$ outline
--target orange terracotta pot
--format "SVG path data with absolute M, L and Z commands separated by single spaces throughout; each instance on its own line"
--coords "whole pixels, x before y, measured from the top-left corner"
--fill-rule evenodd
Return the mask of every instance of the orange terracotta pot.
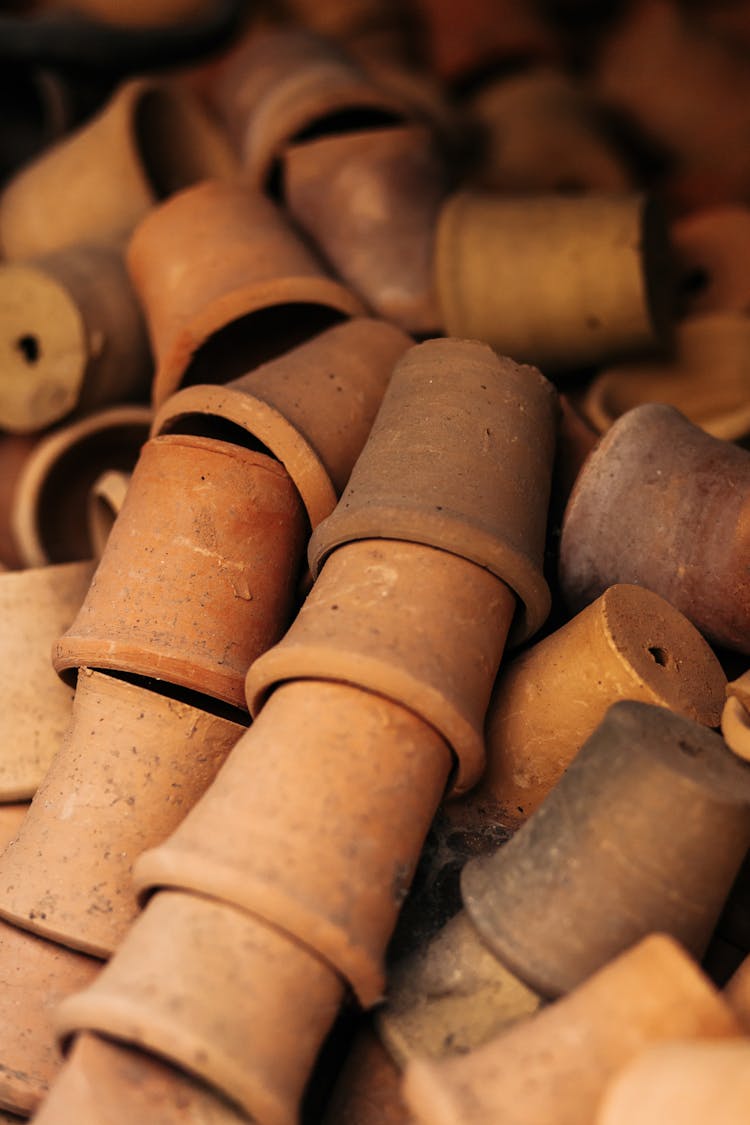
M 264 1125 L 291 1125 L 298 1120 L 298 1105 L 316 1055 L 343 998 L 344 986 L 330 969 L 295 941 L 240 910 L 200 897 L 164 891 L 154 898 L 129 932 L 113 959 L 86 990 L 68 999 L 56 1012 L 57 1029 L 63 1039 L 80 1030 L 95 1030 L 110 1038 L 139 1046 L 200 1077 Z
M 93 563 L 82 562 L 0 575 L 0 616 L 3 622 L 0 652 L 4 702 L 0 718 L 0 802 L 12 802 L 31 798 L 44 777 L 70 722 L 74 692 L 56 676 L 50 661 L 50 649 L 63 631 L 68 628 L 82 604 L 93 574 Z
M 144 447 L 124 503 L 87 596 L 75 621 L 53 650 L 53 662 L 58 673 L 84 666 L 151 676 L 244 707 L 244 677 L 251 661 L 278 639 L 290 618 L 306 531 L 305 517 L 297 492 L 283 467 L 268 457 L 225 442 L 192 436 L 167 435 L 150 440 Z
M 89 535 L 95 559 L 99 560 L 103 553 L 111 530 L 123 504 L 132 474 L 116 470 L 106 470 L 93 484 L 89 492 L 87 510 Z
M 283 157 L 284 198 L 292 215 L 338 274 L 377 314 L 396 323 L 409 332 L 426 335 L 439 333 L 442 325 L 432 278 L 434 232 L 447 178 L 428 127 L 412 125 L 326 136 L 290 146 Z
M 123 242 L 141 217 L 163 197 L 209 176 L 231 178 L 239 171 L 225 138 L 189 93 L 183 88 L 160 79 L 138 79 L 121 85 L 105 108 L 81 128 L 46 151 L 11 180 L 0 198 L 0 241 L 4 258 L 14 261 L 45 254 L 82 242 Z
M 30 807 L 28 802 L 17 803 L 0 805 L 0 854 L 16 836 Z
M 475 337 L 519 361 L 538 364 L 545 371 L 583 367 L 662 346 L 671 318 L 672 284 L 665 223 L 655 204 L 641 195 L 551 195 L 515 198 L 464 191 L 451 196 L 442 209 L 436 236 L 436 284 L 445 330 L 451 335 Z
M 211 783 L 230 750 L 245 730 L 241 725 L 135 684 L 83 668 L 79 673 L 71 725 L 39 789 L 17 838 L 0 857 L 0 915 L 16 925 L 78 950 L 103 958 L 112 954 L 138 912 L 131 867 L 140 852 L 165 840 Z
M 151 433 L 183 431 L 199 432 L 220 419 L 240 427 L 270 450 L 283 464 L 302 497 L 312 528 L 332 511 L 351 474 L 351 470 L 364 445 L 395 363 L 412 342 L 395 324 L 358 317 L 331 328 L 298 347 L 222 387 L 206 385 L 183 388 L 165 402 L 157 412 Z
M 368 440 L 336 511 L 314 531 L 309 550 L 310 567 L 315 575 L 333 549 L 357 539 L 402 539 L 443 549 L 487 568 L 514 591 L 520 601 L 512 640 L 525 640 L 539 628 L 549 612 L 550 597 L 541 569 L 554 442 L 556 397 L 549 383 L 537 372 L 496 356 L 489 348 L 473 341 L 433 340 L 410 349 L 397 365 Z
M 469 861 L 461 875 L 463 902 L 479 933 L 497 957 L 530 986 L 546 996 L 557 996 L 574 988 L 613 957 L 651 931 L 660 930 L 672 935 L 698 957 L 703 953 L 750 842 L 750 775 L 713 732 L 659 707 L 629 701 L 615 704 L 535 815 L 495 855 Z
M 40 441 L 26 461 L 17 481 L 12 509 L 12 528 L 18 551 L 26 566 L 39 567 L 51 563 L 66 563 L 90 558 L 94 554 L 88 527 L 87 502 L 91 486 L 107 468 L 130 472 L 136 462 L 143 443 L 147 440 L 151 414 L 145 406 L 110 407 L 50 433 Z
M 745 313 L 750 312 L 750 208 L 730 204 L 697 211 L 687 215 L 672 224 L 671 235 L 680 272 L 683 301 L 688 315 L 693 316 L 722 311 Z
M 202 893 L 250 911 L 311 948 L 351 984 L 360 1001 L 368 1007 L 383 997 L 385 950 L 413 876 L 425 837 L 451 770 L 451 754 L 439 734 L 409 711 L 377 695 L 343 684 L 307 680 L 279 687 L 204 798 L 168 840 L 139 859 L 135 883 L 141 890 L 166 885 Z
M 146 313 L 157 368 L 152 389 L 156 407 L 183 383 L 226 382 L 294 347 L 346 316 L 364 313 L 360 301 L 337 281 L 332 280 L 271 201 L 242 185 L 209 181 L 176 195 L 147 216 L 136 229 L 128 249 L 128 266 Z
M 36 436 L 3 434 L 0 437 L 0 559 L 7 569 L 19 569 L 25 565 L 15 542 L 12 527 L 12 508 L 17 483 L 26 462 L 39 440 Z
M 508 1125 L 575 1125 L 593 1120 L 601 1096 L 616 1073 L 650 1043 L 681 1038 L 730 1039 L 741 1034 L 741 1028 L 710 982 L 676 944 L 661 935 L 652 935 L 608 965 L 570 995 L 471 1054 L 441 1062 L 415 1061 L 408 1070 L 404 1088 L 408 1105 L 419 1122 L 431 1125 L 476 1125 L 500 1118 Z
M 457 756 L 457 769 L 452 789 L 459 794 L 475 783 L 484 765 L 483 721 L 493 681 L 501 658 L 515 603 L 511 590 L 488 571 L 450 553 L 412 543 L 383 540 L 364 540 L 348 544 L 331 555 L 299 614 L 282 641 L 253 663 L 247 675 L 247 699 L 252 715 L 257 715 L 270 691 L 284 680 L 310 678 L 340 681 L 373 691 L 411 710 L 441 734 Z
M 410 1115 L 401 1095 L 401 1075 L 371 1029 L 367 1028 L 359 1033 L 339 1075 L 323 1117 L 323 1125 L 409 1125 Z

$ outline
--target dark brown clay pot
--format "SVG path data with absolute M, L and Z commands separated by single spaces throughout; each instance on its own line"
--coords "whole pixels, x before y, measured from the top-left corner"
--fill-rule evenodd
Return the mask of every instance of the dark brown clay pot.
M 71 725 L 31 806 L 18 836 L 0 858 L 0 915 L 15 924 L 83 952 L 104 958 L 112 954 L 138 911 L 132 880 L 132 864 L 140 853 L 165 839 L 210 785 L 232 746 L 243 733 L 243 726 L 131 683 L 84 668 L 80 669 Z
M 36 436 L 3 434 L 0 437 L 0 559 L 6 569 L 20 569 L 25 565 L 15 541 L 12 528 L 12 510 L 16 486 L 25 464 L 39 440 Z
M 336 511 L 314 531 L 309 550 L 310 567 L 316 575 L 329 553 L 346 542 L 380 537 L 430 545 L 463 557 L 491 571 L 514 591 L 520 601 L 511 639 L 524 640 L 538 629 L 548 614 L 550 597 L 541 569 L 555 432 L 556 396 L 550 384 L 537 372 L 496 356 L 491 349 L 474 341 L 433 340 L 410 349 L 397 365 L 369 437 Z
M 441 319 L 434 290 L 432 270 L 434 231 L 447 180 L 429 128 L 413 125 L 326 136 L 288 147 L 283 159 L 284 197 L 289 210 L 339 276 L 378 314 L 412 333 L 428 335 L 441 331 Z
M 579 610 L 613 584 L 635 582 L 656 592 L 683 612 L 711 642 L 750 653 L 750 578 L 746 564 L 750 547 L 750 453 L 708 435 L 668 405 L 649 404 L 630 411 L 615 424 L 584 465 L 565 511 L 560 550 L 560 585 L 570 608 Z
M 693 316 L 720 311 L 750 313 L 750 209 L 739 205 L 726 205 L 694 212 L 671 224 L 671 234 L 680 273 L 682 298 L 688 314 Z
M 14 261 L 45 254 L 83 242 L 122 244 L 137 222 L 160 198 L 209 176 L 232 178 L 239 169 L 226 140 L 188 91 L 161 79 L 139 79 L 121 85 L 101 112 L 81 128 L 46 151 L 13 178 L 0 197 L 0 241 L 5 259 Z
M 57 1029 L 64 1040 L 76 1031 L 95 1030 L 110 1038 L 144 1048 L 201 1078 L 242 1108 L 251 1118 L 269 1125 L 291 1125 L 298 1120 L 298 1105 L 316 1055 L 343 998 L 344 986 L 331 969 L 292 939 L 240 910 L 196 896 L 164 891 L 154 897 L 128 933 L 115 956 L 87 989 L 69 999 L 56 1010 Z
M 132 474 L 116 470 L 106 470 L 93 484 L 89 492 L 87 510 L 89 535 L 94 556 L 98 560 L 102 557 L 109 535 L 123 504 Z
M 244 707 L 244 676 L 251 661 L 278 639 L 290 618 L 307 525 L 299 497 L 284 468 L 271 458 L 226 442 L 192 436 L 166 435 L 149 440 L 134 471 L 128 492 L 87 596 L 73 625 L 54 647 L 53 662 L 58 672 L 84 666 L 155 677 Z
M 128 247 L 127 264 L 146 313 L 157 368 L 153 388 L 154 404 L 159 405 L 183 383 L 226 382 L 305 341 L 344 317 L 365 312 L 359 300 L 338 282 L 333 281 L 270 199 L 241 185 L 210 181 L 180 193 L 154 210 L 138 226 Z
M 658 930 L 671 934 L 697 956 L 702 955 L 750 841 L 750 773 L 713 732 L 659 707 L 633 702 L 616 703 L 534 816 L 493 856 L 469 861 L 461 875 L 464 905 L 485 942 L 502 962 L 542 995 L 556 996 L 571 989 L 645 934 Z
M 184 388 L 166 400 L 157 412 L 152 429 L 154 435 L 178 430 L 198 432 L 213 420 L 223 419 L 243 428 L 282 462 L 301 495 L 312 527 L 332 512 L 367 438 L 396 361 L 413 342 L 399 328 L 386 322 L 357 317 L 324 331 L 306 343 L 232 381 L 225 387 L 206 385 Z
M 323 1117 L 323 1125 L 409 1125 L 410 1115 L 401 1095 L 401 1075 L 372 1030 L 367 1028 L 359 1033 L 338 1077 Z

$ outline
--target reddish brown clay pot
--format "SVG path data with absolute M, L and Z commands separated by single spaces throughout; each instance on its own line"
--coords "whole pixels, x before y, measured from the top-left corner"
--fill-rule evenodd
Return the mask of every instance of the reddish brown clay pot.
M 461 884 L 465 907 L 483 939 L 501 961 L 542 995 L 555 996 L 568 991 L 645 934 L 658 930 L 671 934 L 698 956 L 702 955 L 750 841 L 750 774 L 715 733 L 659 707 L 630 701 L 615 704 L 535 815 L 494 856 L 471 860 L 462 871 Z
M 367 1028 L 360 1032 L 339 1074 L 323 1118 L 323 1125 L 409 1125 L 410 1115 L 401 1095 L 401 1075 L 372 1030 Z
M 284 197 L 290 211 L 340 277 L 379 315 L 396 323 L 409 332 L 426 335 L 440 332 L 441 319 L 434 290 L 432 271 L 434 231 L 447 180 L 428 127 L 413 125 L 326 136 L 288 147 L 283 160 Z
M 483 339 L 502 354 L 552 370 L 580 367 L 655 348 L 663 342 L 670 318 L 671 283 L 665 223 L 654 203 L 639 195 L 551 195 L 517 198 L 463 191 L 451 196 L 442 209 L 436 237 L 436 285 L 446 333 Z
M 167 435 L 150 440 L 144 447 L 124 503 L 87 596 L 75 621 L 53 650 L 53 663 L 58 672 L 84 666 L 151 676 L 244 707 L 244 675 L 251 661 L 278 639 L 289 620 L 306 531 L 305 517 L 297 492 L 282 465 L 268 457 L 226 442 L 191 436 Z
M 333 549 L 357 539 L 389 538 L 424 544 L 455 553 L 491 571 L 514 591 L 520 601 L 512 639 L 527 639 L 547 617 L 551 598 L 541 570 L 555 432 L 556 397 L 550 384 L 536 371 L 497 357 L 491 349 L 474 341 L 433 340 L 410 349 L 397 365 L 369 437 L 336 511 L 314 531 L 309 550 L 310 567 L 315 575 Z
M 0 858 L 0 915 L 19 926 L 86 953 L 105 958 L 113 952 L 138 911 L 132 880 L 132 864 L 140 853 L 165 839 L 210 785 L 232 746 L 243 732 L 243 726 L 137 685 L 84 668 L 80 669 L 71 726 L 44 779 L 16 840 Z
M 93 484 L 89 492 L 87 510 L 89 535 L 95 559 L 99 560 L 104 551 L 109 534 L 120 511 L 131 479 L 131 474 L 116 470 L 106 470 Z
M 295 22 L 324 37 L 345 44 L 348 49 L 364 40 L 379 35 L 388 41 L 392 54 L 408 56 L 409 50 L 412 13 L 396 0 L 289 0 L 287 7 Z
M 298 1120 L 298 1104 L 316 1055 L 343 998 L 344 986 L 331 969 L 292 939 L 240 910 L 196 896 L 166 891 L 155 896 L 128 933 L 115 956 L 86 990 L 70 998 L 56 1010 L 56 1024 L 63 1039 L 80 1030 L 96 1030 L 110 1038 L 142 1047 L 201 1078 L 242 1108 L 251 1118 L 269 1125 L 291 1125 Z
M 383 997 L 384 953 L 451 768 L 451 753 L 437 732 L 412 713 L 383 697 L 343 684 L 306 680 L 279 686 L 202 801 L 166 842 L 140 858 L 135 881 L 139 889 L 168 886 L 199 892 L 246 909 L 305 943 L 348 980 L 361 1002 L 368 1007 Z
M 13 502 L 12 529 L 19 554 L 27 566 L 38 567 L 51 563 L 71 562 L 90 558 L 94 552 L 89 533 L 87 509 L 89 490 L 105 469 L 128 471 L 132 469 L 147 437 L 152 413 L 142 405 L 110 408 L 81 419 L 51 433 L 40 441 L 26 461 L 17 481 Z
M 727 685 L 727 699 L 722 713 L 721 726 L 723 736 L 730 749 L 744 759 L 750 762 L 750 671 Z
M 406 1074 L 405 1091 L 407 1103 L 419 1122 L 428 1125 L 478 1125 L 501 1118 L 508 1125 L 573 1125 L 593 1121 L 599 1100 L 615 1074 L 650 1043 L 680 1038 L 729 1039 L 741 1034 L 741 1028 L 711 983 L 675 943 L 661 935 L 652 935 L 612 962 L 570 995 L 469 1055 L 437 1062 L 415 1061 Z
M 346 316 L 364 312 L 359 300 L 338 282 L 331 279 L 272 202 L 242 185 L 211 181 L 181 192 L 153 211 L 138 226 L 128 247 L 128 266 L 146 312 L 157 367 L 152 390 L 156 407 L 183 383 L 226 382 L 288 350 Z
M 655 591 L 683 612 L 711 642 L 750 653 L 750 577 L 746 564 L 750 547 L 750 453 L 708 435 L 668 405 L 649 404 L 630 411 L 615 424 L 584 465 L 565 511 L 560 548 L 560 585 L 569 606 L 576 611 L 593 600 L 609 586 L 619 582 L 634 582 Z
M 347 544 L 332 554 L 298 615 L 282 641 L 253 663 L 247 675 L 247 699 L 252 714 L 256 716 L 270 691 L 285 680 L 308 678 L 342 681 L 373 691 L 411 710 L 441 733 L 458 758 L 453 790 L 459 794 L 476 782 L 484 764 L 483 721 L 493 682 L 501 658 L 515 603 L 511 590 L 487 570 L 450 553 L 419 544 L 385 540 L 364 540 Z
M 140 80 L 124 83 L 101 112 L 81 128 L 46 151 L 11 180 L 0 198 L 0 240 L 6 260 L 17 260 L 45 254 L 82 242 L 123 242 L 140 218 L 159 200 L 188 185 L 210 176 L 232 178 L 238 167 L 224 137 L 187 90 L 159 79 Z
M 220 419 L 241 427 L 271 451 L 283 464 L 302 497 L 312 528 L 331 513 L 349 478 L 353 466 L 364 445 L 396 361 L 412 342 L 395 324 L 356 317 L 326 330 L 306 343 L 222 387 L 206 385 L 183 388 L 165 402 L 157 412 L 151 433 L 156 434 L 179 430 L 196 432 Z
M 566 393 L 559 396 L 560 408 L 555 464 L 553 472 L 551 504 L 553 519 L 559 511 L 561 520 L 563 510 L 579 472 L 589 454 L 597 443 L 599 436 Z
M 6 434 L 0 435 L 0 559 L 7 569 L 18 569 L 24 566 L 24 562 L 17 547 L 12 530 L 12 508 L 17 483 L 25 464 L 39 440 L 37 437 Z
M 750 312 L 750 209 L 737 205 L 727 205 L 693 212 L 672 224 L 671 235 L 680 272 L 682 296 L 687 312 L 692 316 L 721 311 L 745 313 Z
M 3 622 L 0 649 L 4 702 L 0 715 L 0 802 L 30 799 L 41 782 L 70 722 L 73 691 L 56 676 L 50 661 L 50 649 L 62 632 L 70 626 L 84 599 L 93 573 L 93 563 L 81 562 L 0 575 L 0 618 Z

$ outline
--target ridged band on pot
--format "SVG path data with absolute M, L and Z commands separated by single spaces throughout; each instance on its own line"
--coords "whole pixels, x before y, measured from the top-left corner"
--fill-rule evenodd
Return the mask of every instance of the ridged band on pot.
M 502 354 L 552 370 L 581 367 L 660 346 L 667 329 L 672 288 L 665 223 L 655 203 L 640 195 L 550 195 L 513 198 L 463 191 L 451 196 L 442 209 L 436 237 L 436 282 L 446 333 L 483 339 Z
M 695 211 L 674 222 L 670 228 L 681 279 L 681 295 L 690 316 L 725 311 L 747 313 L 750 309 L 750 208 L 735 204 L 730 204 Z
M 154 210 L 138 225 L 128 246 L 127 265 L 145 311 L 156 363 L 153 391 L 154 404 L 158 406 L 183 383 L 226 382 L 288 350 L 345 317 L 365 313 L 361 301 L 338 281 L 327 276 L 322 266 L 271 200 L 243 184 L 207 181 L 177 194 Z
M 332 550 L 356 539 L 401 539 L 440 548 L 487 568 L 513 590 L 520 602 L 512 635 L 514 642 L 526 639 L 540 627 L 549 612 L 550 594 L 541 572 L 556 424 L 556 395 L 550 384 L 535 370 L 496 356 L 489 347 L 473 341 L 438 339 L 413 347 L 398 363 L 368 439 L 335 512 L 316 529 L 309 545 L 309 563 L 315 576 Z
M 0 915 L 16 925 L 83 952 L 104 958 L 112 954 L 138 911 L 131 871 L 137 855 L 165 839 L 210 785 L 232 746 L 243 733 L 244 726 L 139 685 L 83 668 L 79 672 L 71 725 L 38 791 L 16 840 L 0 857 Z
M 408 710 L 378 695 L 345 684 L 308 680 L 280 685 L 228 760 L 213 785 L 184 821 L 164 843 L 143 855 L 136 866 L 135 883 L 140 890 L 169 886 L 201 893 L 250 911 L 307 946 L 350 983 L 361 1004 L 371 1006 L 382 998 L 385 979 L 384 954 L 453 764 L 449 749 L 436 730 Z
M 154 435 L 178 430 L 199 432 L 214 419 L 227 421 L 244 429 L 281 460 L 302 497 L 312 528 L 333 510 L 368 435 L 396 361 L 412 342 L 399 328 L 385 321 L 356 317 L 331 328 L 298 347 L 222 387 L 206 385 L 183 388 L 165 401 L 157 413 L 151 430 Z
M 465 908 L 490 949 L 524 981 L 545 996 L 556 996 L 571 989 L 643 935 L 658 930 L 671 934 L 697 956 L 702 955 L 750 842 L 750 769 L 729 751 L 719 736 L 691 721 L 657 706 L 629 701 L 615 704 L 539 809 L 494 856 L 471 860 L 462 871 L 461 884 Z
M 290 618 L 306 533 L 306 520 L 299 496 L 284 468 L 271 458 L 226 442 L 192 436 L 166 435 L 147 441 L 86 599 L 70 629 L 55 646 L 52 659 L 57 672 L 84 666 L 151 676 L 244 707 L 244 677 L 250 663 L 280 637 Z
M 417 1121 L 426 1125 L 485 1125 L 489 1121 L 502 1119 L 504 1125 L 574 1125 L 593 1121 L 600 1098 L 616 1073 L 651 1042 L 696 1038 L 727 1040 L 742 1035 L 741 1027 L 710 981 L 673 941 L 660 934 L 651 935 L 600 970 L 574 992 L 475 1051 L 459 1057 L 440 1061 L 414 1061 L 406 1073 L 405 1098 Z
M 148 408 L 140 406 L 109 407 L 52 432 L 41 440 L 27 459 L 17 481 L 12 510 L 12 527 L 19 554 L 27 566 L 40 567 L 50 563 L 66 563 L 89 558 L 94 554 L 88 528 L 87 505 L 90 488 L 104 470 L 112 469 L 130 472 L 136 462 L 143 444 L 147 439 L 152 415 Z
M 560 586 L 571 609 L 578 610 L 617 582 L 633 582 L 655 591 L 679 609 L 712 642 L 750 653 L 750 573 L 746 564 L 750 550 L 750 452 L 708 435 L 670 406 L 651 404 L 635 408 L 619 419 L 589 457 L 580 474 L 564 515 L 560 551 Z
M 89 535 L 95 559 L 99 560 L 104 551 L 109 534 L 122 506 L 130 481 L 131 474 L 117 470 L 106 470 L 93 482 L 88 496 L 87 511 Z
M 77 1031 L 94 1030 L 112 1039 L 137 1045 L 198 1076 L 244 1109 L 251 1119 L 274 1125 L 291 1125 L 298 1120 L 299 1101 L 320 1046 L 335 1017 L 344 994 L 344 983 L 318 958 L 287 936 L 243 911 L 209 899 L 166 890 L 153 898 L 129 931 L 114 957 L 86 990 L 70 998 L 56 1010 L 56 1026 L 63 1041 Z
M 346 544 L 331 555 L 285 638 L 252 664 L 247 675 L 247 699 L 252 715 L 257 715 L 271 690 L 284 681 L 306 678 L 335 680 L 371 690 L 411 710 L 440 733 L 457 756 L 457 769 L 452 788 L 460 794 L 476 782 L 484 763 L 483 721 L 492 685 L 502 654 L 515 603 L 511 590 L 488 571 L 453 554 L 420 544 L 388 540 L 364 540 Z
M 24 433 L 42 430 L 75 410 L 83 412 L 147 395 L 150 376 L 150 356 L 143 317 L 119 251 L 113 247 L 75 246 L 33 261 L 0 264 L 0 329 L 3 339 L 3 360 L 0 366 L 0 425 L 13 432 Z
M 18 261 L 84 242 L 122 243 L 139 220 L 160 198 L 209 176 L 231 178 L 239 169 L 227 141 L 188 90 L 164 80 L 151 78 L 131 80 L 118 88 L 110 101 L 91 121 L 40 155 L 9 182 L 0 198 L 0 241 L 5 260 Z

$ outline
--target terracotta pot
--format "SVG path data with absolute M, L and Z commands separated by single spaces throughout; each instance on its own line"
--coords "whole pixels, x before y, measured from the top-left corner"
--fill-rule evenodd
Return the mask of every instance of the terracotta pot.
M 483 722 L 491 688 L 502 654 L 515 603 L 511 591 L 490 572 L 448 552 L 417 544 L 387 540 L 364 540 L 341 547 L 330 558 L 286 636 L 252 665 L 247 676 L 247 699 L 252 714 L 256 716 L 269 692 L 284 680 L 310 678 L 340 681 L 370 690 L 409 709 L 441 733 L 457 757 L 457 769 L 452 788 L 459 794 L 476 782 L 484 764 Z
M 283 160 L 284 197 L 290 212 L 339 275 L 379 315 L 415 334 L 436 334 L 442 327 L 434 289 L 432 271 L 434 232 L 447 178 L 428 127 L 414 125 L 353 132 L 320 138 L 289 146 Z
M 562 517 L 562 512 L 578 475 L 586 459 L 597 443 L 599 436 L 566 394 L 561 394 L 559 398 L 560 406 L 556 455 L 552 481 L 552 494 L 551 507 L 554 519 L 558 511 Z
M 724 995 L 729 1005 L 745 1028 L 746 1034 L 750 1034 L 750 957 L 745 956 L 725 986 Z
M 12 527 L 12 510 L 17 481 L 21 474 L 25 464 L 39 440 L 36 436 L 14 435 L 2 433 L 0 437 L 0 559 L 7 569 L 19 569 L 25 565 L 15 542 Z
M 746 562 L 750 548 L 750 453 L 706 434 L 670 406 L 649 403 L 626 413 L 612 428 L 584 465 L 565 511 L 560 548 L 560 586 L 570 608 L 579 610 L 616 582 L 635 582 L 656 592 L 684 613 L 711 642 L 750 653 L 750 582 Z
M 207 182 L 176 195 L 141 221 L 128 247 L 128 266 L 146 312 L 157 367 L 152 390 L 156 407 L 183 383 L 226 382 L 296 346 L 346 316 L 364 312 L 358 298 L 329 277 L 271 201 L 244 186 L 217 182 Z
M 0 327 L 5 345 L 0 382 L 0 423 L 8 431 L 24 433 L 43 429 L 76 410 L 86 412 L 113 403 L 146 396 L 151 375 L 149 350 L 143 318 L 119 251 L 110 247 L 74 246 L 32 262 L 0 264 Z
M 269 1125 L 291 1125 L 298 1120 L 298 1104 L 316 1055 L 343 998 L 343 984 L 326 965 L 293 940 L 242 911 L 197 896 L 164 891 L 152 899 L 112 959 L 87 990 L 69 998 L 56 1012 L 57 1027 L 63 1039 L 80 1030 L 96 1030 L 110 1038 L 142 1047 L 201 1078 L 243 1108 L 250 1117 Z
M 487 768 L 479 785 L 466 800 L 448 807 L 450 819 L 462 823 L 495 820 L 513 829 L 530 817 L 557 783 L 612 704 L 624 698 L 659 705 L 712 728 L 719 725 L 727 680 L 713 651 L 686 618 L 656 594 L 635 585 L 615 585 L 563 627 L 523 653 L 502 670 L 489 706 L 486 724 Z
M 351 474 L 351 470 L 367 438 L 394 365 L 412 341 L 401 330 L 385 322 L 356 317 L 331 328 L 298 347 L 222 387 L 206 385 L 184 388 L 168 399 L 156 413 L 152 434 L 189 430 L 197 432 L 219 418 L 243 428 L 281 460 L 299 492 L 313 528 L 332 511 Z
M 517 199 L 463 191 L 451 196 L 442 209 L 436 236 L 436 284 L 446 333 L 483 339 L 500 353 L 553 370 L 581 367 L 660 347 L 665 337 L 670 318 L 671 282 L 665 224 L 654 203 L 639 195 L 537 196 Z
M 371 1029 L 367 1028 L 359 1033 L 338 1077 L 324 1115 L 322 1125 L 409 1125 L 410 1115 L 401 1095 L 401 1075 Z
M 461 884 L 465 907 L 481 936 L 499 959 L 544 996 L 556 996 L 571 989 L 645 934 L 658 930 L 671 934 L 698 957 L 703 953 L 750 841 L 747 803 L 750 798 L 750 774 L 715 733 L 659 707 L 629 701 L 615 704 L 535 815 L 494 856 L 471 860 L 462 871 Z
M 164 844 L 140 857 L 135 878 L 138 889 L 169 886 L 202 893 L 248 910 L 307 945 L 348 980 L 361 1002 L 367 1007 L 381 999 L 385 977 L 383 956 L 413 875 L 425 837 L 451 770 L 451 754 L 439 734 L 409 711 L 377 695 L 343 684 L 308 680 L 279 687 L 204 798 Z
M 72 626 L 54 647 L 53 662 L 58 673 L 84 666 L 150 676 L 244 707 L 244 677 L 250 662 L 279 638 L 289 619 L 306 531 L 304 511 L 296 491 L 284 468 L 268 457 L 226 442 L 191 436 L 167 435 L 150 440 L 144 447 L 124 503 L 87 596 Z
M 82 668 L 79 675 L 71 725 L 37 793 L 18 837 L 0 858 L 0 914 L 13 924 L 102 959 L 112 954 L 138 912 L 132 880 L 133 862 L 142 851 L 163 841 L 207 789 L 244 727 L 136 684 Z
M 614 366 L 599 374 L 590 385 L 584 400 L 584 411 L 599 432 L 607 431 L 621 415 L 643 403 L 658 402 L 674 406 L 691 421 L 715 437 L 730 441 L 746 437 L 750 431 L 750 363 L 747 356 L 750 345 L 750 318 L 740 314 L 722 312 L 686 320 L 676 329 L 676 353 L 668 359 L 647 360 Z
M 750 312 L 750 208 L 737 205 L 727 205 L 698 211 L 684 217 L 672 224 L 671 234 L 681 278 L 681 292 L 687 312 L 692 316 L 715 312 Z
M 40 441 L 26 461 L 17 481 L 12 509 L 12 528 L 18 551 L 25 565 L 35 567 L 90 558 L 94 554 L 88 528 L 87 505 L 90 488 L 105 469 L 131 471 L 148 436 L 151 413 L 146 407 L 125 405 L 101 411 L 54 431 Z
M 727 699 L 722 713 L 721 730 L 726 743 L 734 753 L 750 762 L 750 671 L 727 685 Z
M 70 722 L 73 691 L 59 680 L 50 663 L 50 647 L 74 619 L 86 594 L 94 570 L 90 562 L 76 563 L 0 575 L 0 617 L 3 622 L 2 657 L 3 706 L 0 710 L 0 802 L 12 802 L 31 798 L 41 782 Z
M 408 54 L 411 12 L 396 0 L 290 0 L 286 7 L 295 22 L 324 37 L 344 44 L 349 48 L 369 34 L 373 35 L 378 30 L 384 35 L 389 33 L 395 49 L 400 46 L 400 53 Z
M 29 802 L 21 803 L 5 804 L 0 805 L 0 854 L 16 836 L 29 809 Z
M 106 470 L 93 484 L 89 492 L 87 512 L 89 536 L 95 558 L 99 560 L 103 553 L 111 530 L 123 504 L 132 474 L 116 470 Z
M 186 90 L 159 79 L 139 79 L 121 85 L 104 109 L 77 131 L 46 151 L 11 180 L 0 198 L 0 239 L 4 258 L 12 261 L 42 255 L 82 242 L 112 242 L 120 245 L 141 217 L 162 197 L 209 176 L 232 178 L 238 167 L 222 134 Z
M 729 1039 L 742 1034 L 739 1025 L 710 982 L 676 944 L 662 935 L 652 935 L 602 969 L 572 994 L 469 1055 L 441 1061 L 415 1061 L 408 1069 L 404 1086 L 407 1103 L 419 1122 L 431 1125 L 475 1125 L 502 1118 L 504 1125 L 575 1125 L 593 1121 L 597 1105 L 608 1084 L 618 1071 L 650 1043 L 681 1038 Z
M 498 357 L 489 348 L 472 341 L 434 340 L 410 349 L 398 363 L 367 442 L 336 511 L 314 531 L 309 550 L 310 566 L 316 575 L 331 550 L 357 539 L 390 538 L 439 547 L 487 568 L 511 587 L 520 601 L 512 639 L 525 640 L 539 628 L 549 612 L 550 598 L 541 568 L 554 441 L 556 395 L 539 373 Z
M 125 8 L 115 0 L 44 0 L 44 7 L 76 12 L 88 18 L 117 26 L 141 28 L 147 27 L 160 28 L 194 22 L 209 16 L 216 5 L 210 0 L 131 0 Z

